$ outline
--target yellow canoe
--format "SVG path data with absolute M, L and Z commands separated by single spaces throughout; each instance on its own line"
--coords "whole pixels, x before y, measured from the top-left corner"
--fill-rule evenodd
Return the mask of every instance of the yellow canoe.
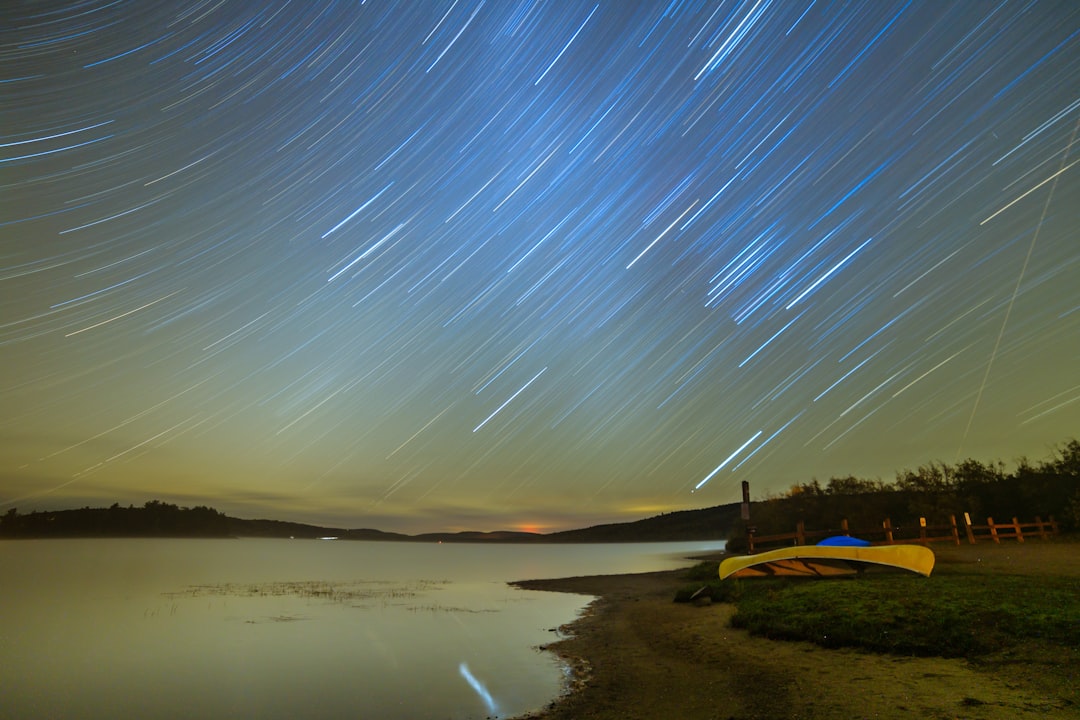
M 825 546 L 816 545 L 783 548 L 757 554 L 727 558 L 719 564 L 719 578 L 782 576 L 823 577 L 854 574 L 861 571 L 867 565 L 889 566 L 929 576 L 934 566 L 935 557 L 931 549 L 918 545 L 890 545 L 863 547 Z

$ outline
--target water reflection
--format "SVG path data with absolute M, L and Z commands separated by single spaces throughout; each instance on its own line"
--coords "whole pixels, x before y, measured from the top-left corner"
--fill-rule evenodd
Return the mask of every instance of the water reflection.
M 6 580 L 0 598 L 0 718 L 233 717 L 294 718 L 466 718 L 507 717 L 543 706 L 560 692 L 562 676 L 554 657 L 534 649 L 553 640 L 549 629 L 570 621 L 588 600 L 580 596 L 522 591 L 505 584 L 510 579 L 661 569 L 691 548 L 655 546 L 459 546 L 388 543 L 277 541 L 116 540 L 74 541 L 53 540 L 0 542 L 0 570 Z

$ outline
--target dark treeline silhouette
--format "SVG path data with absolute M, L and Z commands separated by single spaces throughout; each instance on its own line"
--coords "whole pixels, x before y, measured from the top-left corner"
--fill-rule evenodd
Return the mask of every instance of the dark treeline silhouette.
M 13 508 L 0 517 L 0 538 L 200 537 L 204 538 L 247 537 L 307 539 L 328 538 L 347 540 L 479 543 L 577 543 L 600 542 L 647 542 L 720 539 L 740 512 L 737 504 L 699 510 L 675 512 L 632 522 L 601 525 L 583 529 L 544 534 L 511 531 L 435 533 L 411 535 L 368 529 L 347 529 L 312 525 L 278 520 L 233 518 L 207 507 L 186 508 L 154 500 L 141 507 L 88 508 L 20 514 Z
M 966 511 L 974 524 L 984 523 L 988 516 L 1002 522 L 1017 517 L 1024 521 L 1053 515 L 1065 531 L 1080 529 L 1080 442 L 1074 439 L 1065 444 L 1051 459 L 1033 465 L 1022 458 L 1013 472 L 1007 472 L 1003 462 L 989 464 L 969 459 L 954 465 L 937 462 L 898 472 L 894 482 L 846 477 L 833 478 L 823 485 L 817 480 L 795 485 L 784 493 L 751 503 L 751 524 L 759 534 L 791 532 L 798 521 L 803 521 L 808 529 L 838 529 L 845 518 L 852 530 L 878 528 L 886 517 L 896 524 L 912 524 L 925 517 L 929 525 L 949 524 L 950 515 L 961 519 Z M 732 529 L 729 538 L 742 538 L 745 528 L 740 520 Z
M 140 507 L 113 505 L 108 508 L 87 508 L 69 510 L 36 512 L 20 515 L 14 507 L 0 518 L 0 536 L 9 538 L 28 537 L 229 537 L 229 518 L 216 510 L 203 506 L 188 508 L 153 500 Z
M 256 519 L 252 520 L 230 517 L 210 507 L 200 506 L 189 508 L 154 500 L 139 507 L 114 504 L 108 508 L 89 508 L 54 511 L 42 511 L 20 514 L 14 507 L 0 517 L 0 538 L 151 537 L 192 538 L 267 537 L 308 539 L 330 537 L 345 539 L 378 540 L 412 539 L 407 536 L 373 530 L 346 530 L 275 520 Z
M 751 502 L 751 524 L 759 534 L 790 532 L 801 519 L 809 530 L 838 529 L 845 518 L 853 531 L 880 527 L 882 520 L 889 517 L 895 525 L 910 524 L 924 516 L 931 525 L 948 523 L 950 514 L 960 517 L 967 511 L 976 525 L 991 516 L 1000 521 L 1016 516 L 1025 521 L 1053 515 L 1065 531 L 1080 530 L 1080 442 L 1074 439 L 1058 450 L 1053 458 L 1033 465 L 1023 458 L 1011 474 L 1001 462 L 987 464 L 971 459 L 952 465 L 936 462 L 898 473 L 894 482 L 846 477 L 833 478 L 823 485 L 816 480 L 793 486 L 788 492 Z M 154 500 L 141 507 L 114 505 L 110 507 L 19 514 L 14 507 L 0 517 L 0 538 L 91 537 L 279 537 L 312 538 L 331 536 L 342 539 L 441 542 L 644 542 L 728 539 L 730 549 L 739 549 L 746 536 L 738 502 L 709 508 L 673 512 L 631 522 L 615 523 L 547 534 L 508 532 L 431 533 L 411 536 L 368 529 L 341 529 L 274 520 L 251 520 L 229 517 L 209 507 L 186 508 Z

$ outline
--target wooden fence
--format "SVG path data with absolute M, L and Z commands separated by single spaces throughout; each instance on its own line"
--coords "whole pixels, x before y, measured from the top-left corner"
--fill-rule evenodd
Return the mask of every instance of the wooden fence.
M 753 553 L 767 546 L 795 546 L 811 544 L 822 538 L 839 535 L 854 535 L 868 540 L 874 545 L 901 544 L 919 544 L 926 545 L 937 542 L 951 542 L 959 546 L 964 536 L 970 545 L 982 541 L 992 541 L 999 544 L 1002 539 L 1013 539 L 1022 543 L 1026 538 L 1035 537 L 1046 539 L 1058 533 L 1058 525 L 1052 515 L 1045 522 L 1037 515 L 1034 522 L 1022 523 L 1015 517 L 1008 523 L 996 522 L 989 516 L 985 525 L 973 525 L 966 512 L 958 525 L 956 516 L 950 516 L 950 523 L 942 525 L 928 525 L 925 518 L 919 518 L 918 525 L 906 526 L 894 526 L 888 517 L 883 521 L 880 528 L 850 530 L 846 519 L 842 520 L 840 529 L 807 530 L 802 520 L 797 523 L 795 532 L 769 535 L 757 535 L 752 528 L 747 531 L 748 552 Z

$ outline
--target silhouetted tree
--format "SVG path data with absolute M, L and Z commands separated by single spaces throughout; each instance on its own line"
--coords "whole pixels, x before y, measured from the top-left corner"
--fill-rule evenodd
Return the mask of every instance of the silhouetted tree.
M 990 516 L 1003 520 L 1015 516 L 1026 519 L 1055 515 L 1066 529 L 1080 529 L 1080 441 L 1073 439 L 1060 448 L 1051 460 L 1034 465 L 1025 458 L 1019 459 L 1015 472 L 1007 473 L 1003 462 L 985 463 L 970 459 L 953 466 L 940 462 L 931 462 L 916 469 L 899 471 L 893 483 L 860 479 L 852 476 L 831 479 L 824 488 L 817 480 L 793 485 L 788 492 L 753 503 L 752 518 L 759 534 L 790 532 L 799 520 L 805 521 L 809 529 L 835 529 L 845 517 L 853 530 L 874 528 L 887 516 L 896 524 L 914 528 L 918 517 L 926 517 L 931 524 L 946 523 L 950 516 L 969 512 L 976 523 Z
M 16 508 L 12 507 L 2 516 L 0 516 L 0 536 L 14 536 L 18 514 Z

